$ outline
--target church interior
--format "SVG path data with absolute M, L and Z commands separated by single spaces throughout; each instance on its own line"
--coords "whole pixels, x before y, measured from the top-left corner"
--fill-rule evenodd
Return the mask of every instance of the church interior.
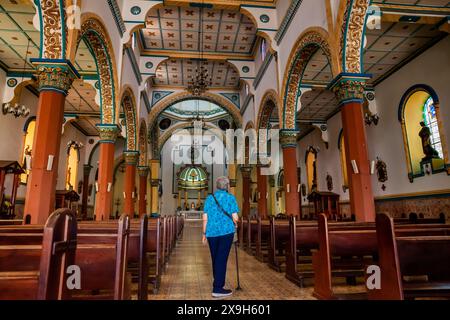
M 206 197 L 216 191 L 216 178 L 227 176 L 239 207 L 238 239 L 228 261 L 227 286 L 240 287 L 231 298 L 259 300 L 364 299 L 383 300 L 450 299 L 450 160 L 447 139 L 450 135 L 450 4 L 449 0 L 117 0 L 0 0 L 0 284 L 0 300 L 208 300 L 212 274 L 209 251 L 201 242 L 201 222 Z

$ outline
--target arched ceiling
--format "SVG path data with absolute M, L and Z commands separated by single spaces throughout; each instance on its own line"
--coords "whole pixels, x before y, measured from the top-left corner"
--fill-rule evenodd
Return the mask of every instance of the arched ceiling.
M 146 19 L 146 25 L 145 29 L 140 30 L 140 35 L 143 51 L 152 53 L 159 52 L 166 54 L 174 52 L 196 53 L 200 51 L 207 53 L 220 53 L 230 55 L 252 55 L 255 48 L 256 38 L 256 27 L 252 21 L 246 16 L 237 11 L 208 8 L 207 7 L 201 8 L 191 6 L 187 7 L 165 6 L 155 8 L 150 11 Z
M 156 76 L 152 79 L 152 83 L 155 87 L 159 86 L 186 87 L 193 78 L 195 72 L 200 66 L 200 60 L 190 59 L 168 59 L 159 65 L 156 72 Z M 212 88 L 227 88 L 238 89 L 239 85 L 239 75 L 234 66 L 225 61 L 206 61 L 202 64 L 208 71 L 209 74 L 212 79 Z

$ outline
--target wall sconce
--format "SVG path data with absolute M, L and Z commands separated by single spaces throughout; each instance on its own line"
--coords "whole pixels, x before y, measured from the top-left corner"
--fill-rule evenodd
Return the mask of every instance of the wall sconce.
M 357 166 L 356 160 L 351 160 L 352 167 L 354 172 L 354 174 L 359 174 L 358 164 Z
M 108 183 L 107 190 L 107 192 L 111 192 L 112 184 L 113 183 Z
M 53 166 L 54 155 L 50 155 L 48 156 L 47 171 L 51 171 Z
M 3 106 L 2 110 L 4 115 L 10 114 L 14 115 L 15 118 L 24 117 L 24 118 L 28 117 L 30 113 L 30 109 L 28 108 L 24 105 L 20 105 L 17 103 L 13 106 L 9 103 L 5 103 Z
M 365 121 L 366 125 L 370 126 L 371 124 L 378 125 L 379 120 L 379 116 L 377 114 L 371 115 L 367 113 L 365 115 Z
M 99 187 L 98 182 L 95 182 L 95 189 L 98 194 L 99 191 Z

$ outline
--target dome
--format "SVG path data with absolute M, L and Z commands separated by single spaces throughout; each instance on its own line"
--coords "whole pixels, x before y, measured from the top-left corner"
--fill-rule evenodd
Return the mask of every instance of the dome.
M 188 166 L 181 169 L 178 175 L 178 184 L 179 188 L 195 190 L 199 189 L 203 189 L 208 187 L 208 174 L 205 168 L 198 166 Z

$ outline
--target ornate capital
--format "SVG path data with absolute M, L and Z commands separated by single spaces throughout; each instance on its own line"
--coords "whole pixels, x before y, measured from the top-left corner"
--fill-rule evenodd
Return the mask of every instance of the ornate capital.
M 138 163 L 139 157 L 139 152 L 137 151 L 124 151 L 125 164 L 130 165 L 135 165 Z
M 281 146 L 283 149 L 288 148 L 296 148 L 297 144 L 297 141 L 298 131 L 292 130 L 281 130 L 280 133 L 280 142 Z
M 149 173 L 149 167 L 145 166 L 139 166 L 138 168 L 138 172 L 140 177 L 147 177 Z
M 358 74 L 341 74 L 332 81 L 329 87 L 335 94 L 337 98 L 340 105 L 351 102 L 362 102 L 364 98 L 365 85 L 367 80 L 370 79 L 370 75 Z
M 251 176 L 252 171 L 252 167 L 250 166 L 241 166 L 240 168 L 243 178 L 250 178 Z
M 118 136 L 119 131 L 120 131 L 117 125 L 113 124 L 114 125 L 106 124 L 98 124 L 97 127 L 99 132 L 100 138 L 100 142 L 103 143 L 115 143 Z
M 36 59 L 31 59 L 31 62 L 36 66 L 39 91 L 47 90 L 51 90 L 63 93 L 66 96 L 71 87 L 73 82 L 76 78 L 80 78 L 79 74 L 70 62 L 66 60 L 58 60 Z
M 84 176 L 89 176 L 92 168 L 94 168 L 90 165 L 85 165 L 83 166 L 84 172 Z

